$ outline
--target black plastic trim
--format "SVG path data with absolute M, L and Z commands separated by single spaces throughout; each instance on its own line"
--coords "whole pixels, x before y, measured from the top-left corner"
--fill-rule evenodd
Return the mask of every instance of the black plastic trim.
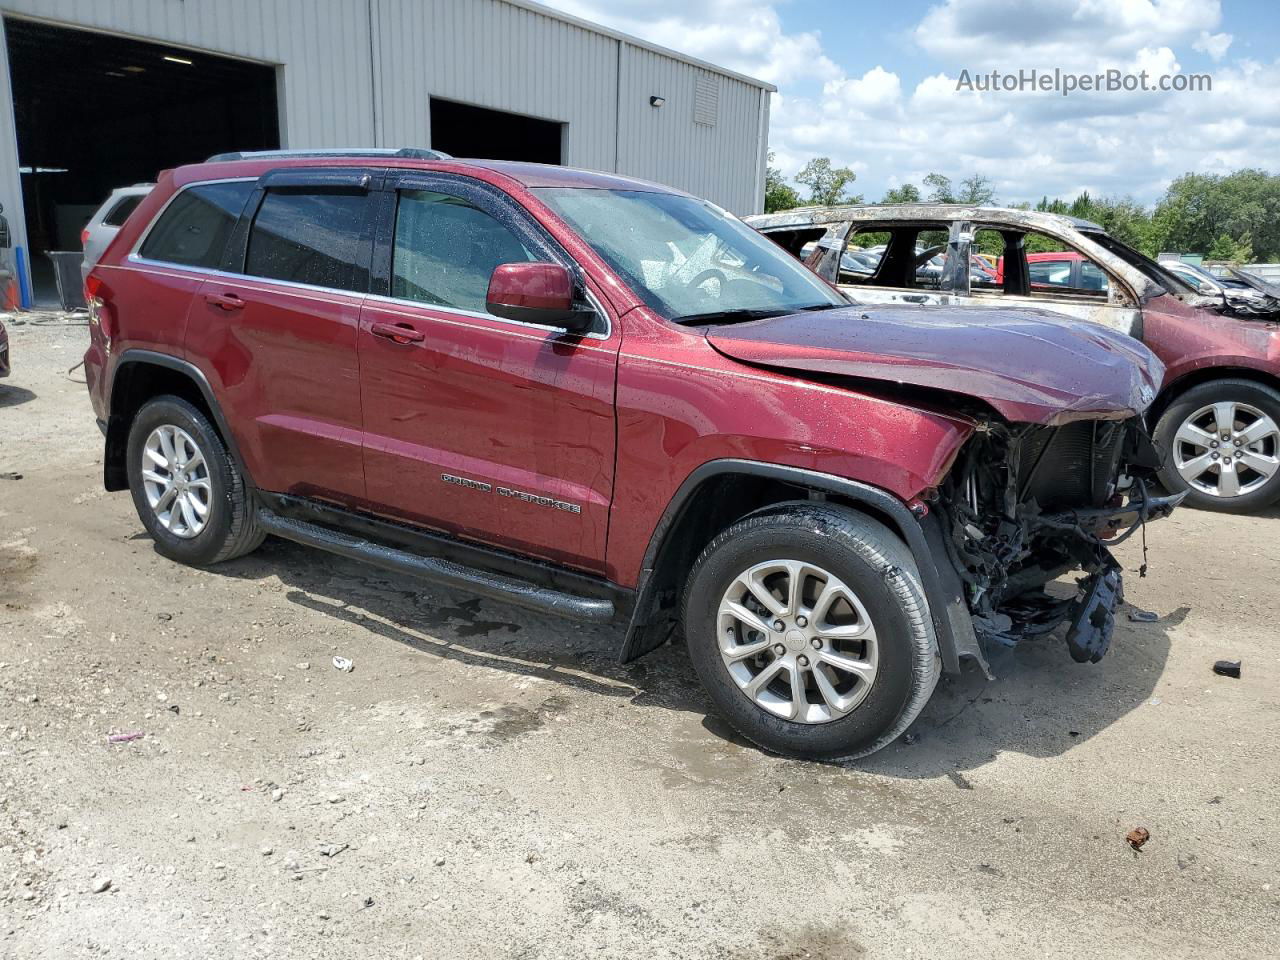
M 258 507 L 257 523 L 267 533 L 391 571 L 428 580 L 449 588 L 454 588 L 540 612 L 593 623 L 608 623 L 614 619 L 616 611 L 613 600 L 595 597 L 582 597 L 470 566 L 440 556 L 425 556 L 373 542 L 363 537 L 303 520 L 280 515 L 265 507 Z
M 665 538 L 683 515 L 698 487 L 710 478 L 727 474 L 747 475 L 777 480 L 803 488 L 834 494 L 866 505 L 887 518 L 903 537 L 917 563 L 946 672 L 959 673 L 959 650 L 971 653 L 967 645 L 958 644 L 952 621 L 968 622 L 969 613 L 956 593 L 944 589 L 942 577 L 920 522 L 901 501 L 885 490 L 857 481 L 806 469 L 746 460 L 724 459 L 707 462 L 694 470 L 681 485 L 660 519 L 652 535 L 643 561 L 634 610 L 620 656 L 624 663 L 642 653 L 647 640 L 644 629 L 652 618 L 654 567 Z

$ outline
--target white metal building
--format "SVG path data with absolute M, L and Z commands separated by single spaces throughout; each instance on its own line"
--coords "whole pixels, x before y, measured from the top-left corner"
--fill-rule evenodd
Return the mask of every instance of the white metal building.
M 427 146 L 461 156 L 547 161 L 626 174 L 674 185 L 744 215 L 762 209 L 770 85 L 523 0 L 0 0 L 4 36 L 0 49 L 0 196 L 15 239 L 39 271 L 45 249 L 79 249 L 79 231 L 89 213 L 115 186 L 153 179 L 158 170 L 227 150 L 270 147 Z

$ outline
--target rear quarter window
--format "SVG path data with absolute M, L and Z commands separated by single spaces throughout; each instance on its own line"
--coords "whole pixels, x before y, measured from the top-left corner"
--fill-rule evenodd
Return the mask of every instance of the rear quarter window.
M 132 195 L 121 198 L 103 218 L 101 222 L 107 226 L 118 227 L 123 225 L 128 217 L 144 198 L 146 195 Z
M 139 252 L 144 259 L 187 266 L 214 268 L 219 266 L 229 238 L 254 185 L 253 181 L 195 184 L 183 190 L 172 200 L 148 234 Z

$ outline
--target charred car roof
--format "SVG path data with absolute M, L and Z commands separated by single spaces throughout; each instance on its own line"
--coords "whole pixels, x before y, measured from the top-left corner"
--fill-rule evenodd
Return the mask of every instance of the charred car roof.
M 745 222 L 757 229 L 851 222 L 882 222 L 895 221 L 907 223 L 933 220 L 950 221 L 970 219 L 991 223 L 1002 223 L 1027 229 L 1072 229 L 1091 232 L 1105 232 L 1101 225 L 1085 220 L 1060 214 L 1011 208 L 963 204 L 908 203 L 902 204 L 823 206 L 802 207 L 772 214 L 755 215 L 745 218 Z

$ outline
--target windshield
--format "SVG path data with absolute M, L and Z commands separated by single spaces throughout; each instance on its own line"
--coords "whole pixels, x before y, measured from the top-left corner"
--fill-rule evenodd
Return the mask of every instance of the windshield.
M 652 309 L 671 320 L 686 322 L 721 322 L 847 305 L 844 298 L 770 240 L 712 204 L 690 197 L 658 192 L 572 188 L 540 188 L 534 193 L 576 230 Z

